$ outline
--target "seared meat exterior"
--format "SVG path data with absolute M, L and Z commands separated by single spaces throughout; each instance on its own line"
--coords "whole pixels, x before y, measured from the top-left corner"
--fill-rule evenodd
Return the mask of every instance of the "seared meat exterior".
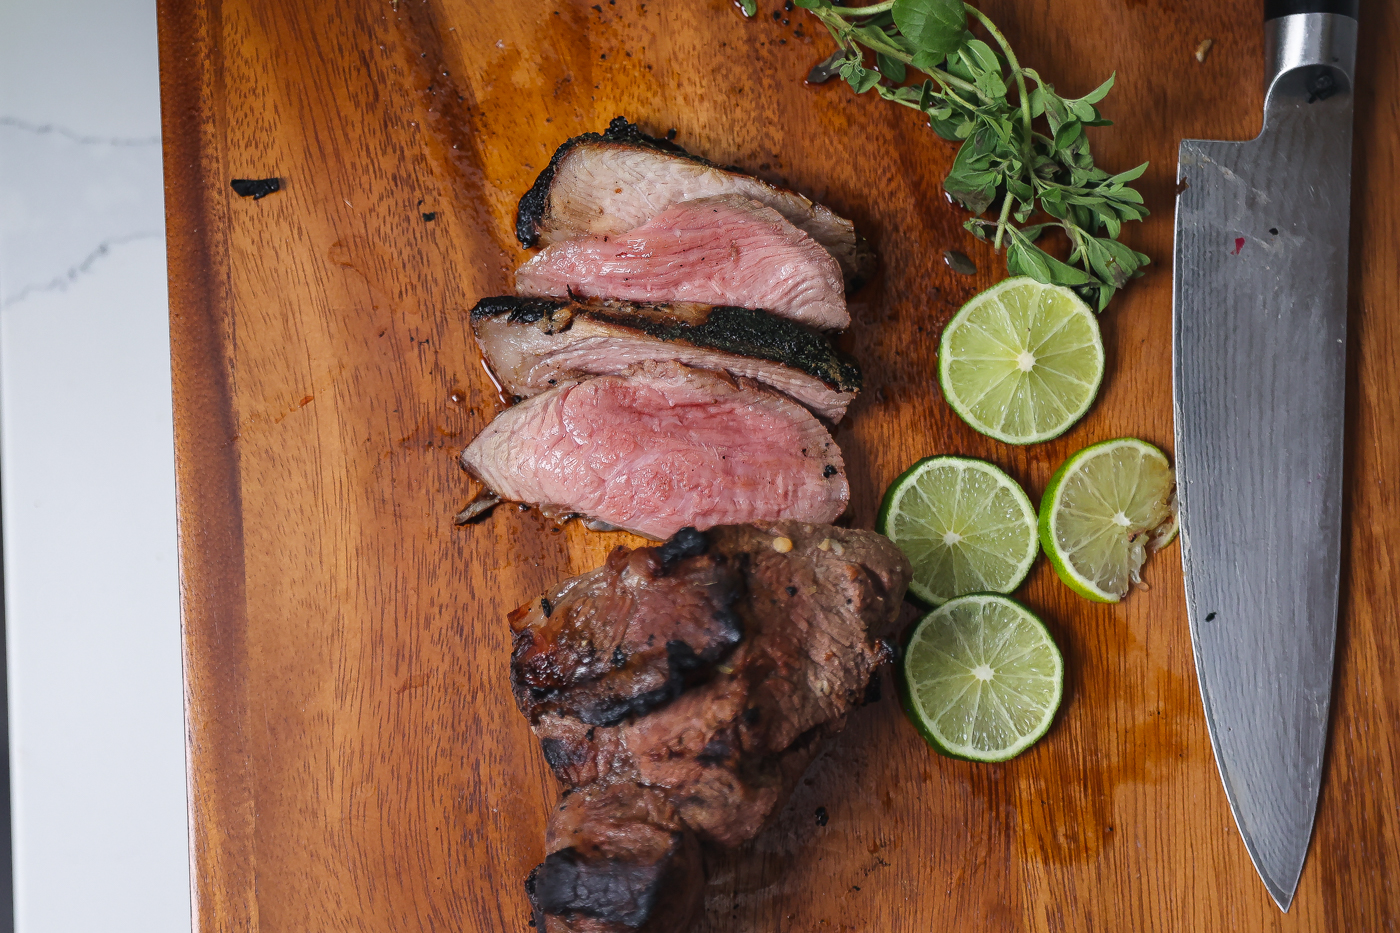
M 836 258 L 851 291 L 869 278 L 874 266 L 874 254 L 849 221 L 794 191 L 779 188 L 731 168 L 721 168 L 666 141 L 649 136 L 620 116 L 601 134 L 587 133 L 564 142 L 520 202 L 517 215 L 517 238 L 526 247 L 587 235 L 616 236 L 640 226 L 674 204 L 717 195 L 736 194 L 772 208 L 827 249 Z
M 783 803 L 826 736 L 840 730 L 849 711 L 864 702 L 879 665 L 891 659 L 892 649 L 879 639 L 894 622 L 910 575 L 908 560 L 884 537 L 864 531 L 782 521 L 680 532 L 662 546 L 616 551 L 603 567 L 574 579 L 513 613 L 512 682 L 518 706 L 531 722 L 555 775 L 570 786 L 632 782 L 664 791 L 684 823 L 706 841 L 734 846 L 754 836 Z
M 551 596 L 517 610 L 509 616 L 515 636 L 512 658 L 513 686 L 518 704 L 534 718 L 546 712 L 573 717 L 589 725 L 613 726 L 633 716 L 643 716 L 679 696 L 691 684 L 707 678 L 743 637 L 742 624 L 733 607 L 744 593 L 745 581 L 739 566 L 705 552 L 708 543 L 701 532 L 689 528 L 677 533 L 662 549 L 615 550 L 603 567 L 569 581 Z
M 504 296 L 483 299 L 471 311 L 472 328 L 485 357 L 504 389 L 515 397 L 530 397 L 564 382 L 596 375 L 617 375 L 647 360 L 673 360 L 691 367 L 752 379 L 790 396 L 821 416 L 838 423 L 861 386 L 861 373 L 854 361 L 835 350 L 828 339 L 792 322 L 757 310 L 699 305 L 643 305 L 624 302 L 588 303 Z
M 844 511 L 849 492 L 839 448 L 815 416 L 793 401 L 750 382 L 668 362 L 645 362 L 624 376 L 604 376 L 556 387 L 505 410 L 462 452 L 462 464 L 502 499 L 537 504 L 549 514 L 583 516 L 660 540 L 689 525 L 704 528 L 736 522 L 789 518 L 817 522 L 832 521 Z
M 767 309 L 773 313 L 824 330 L 842 330 L 850 324 L 839 265 L 828 251 L 774 210 L 748 198 L 730 194 L 679 202 L 626 233 L 587 236 L 550 244 L 516 271 L 517 292 L 525 296 L 611 298 L 645 302 L 685 302 Z
M 683 824 L 663 792 L 629 783 L 600 784 L 567 793 L 548 819 L 545 861 L 534 870 L 525 883 L 539 933 L 676 933 L 688 924 L 702 901 L 704 876 L 700 847 L 695 835 Z

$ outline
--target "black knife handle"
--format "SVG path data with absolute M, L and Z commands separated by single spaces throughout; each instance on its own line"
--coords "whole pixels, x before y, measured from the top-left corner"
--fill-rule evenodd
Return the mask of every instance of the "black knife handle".
M 1344 15 L 1354 19 L 1358 19 L 1359 0 L 1265 0 L 1265 21 L 1294 14 L 1325 13 Z

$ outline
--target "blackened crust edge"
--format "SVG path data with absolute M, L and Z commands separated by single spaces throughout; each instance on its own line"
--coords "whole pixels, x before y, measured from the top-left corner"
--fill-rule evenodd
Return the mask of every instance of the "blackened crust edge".
M 516 223 L 516 238 L 522 246 L 528 248 L 538 244 L 539 230 L 558 165 L 565 155 L 579 144 L 590 142 L 606 142 L 641 146 L 684 157 L 703 164 L 712 165 L 709 161 L 688 152 L 670 141 L 650 136 L 622 116 L 616 116 L 603 133 L 585 133 L 569 139 L 559 146 L 532 186 L 521 198 L 518 205 Z
M 827 337 L 767 311 L 726 306 L 713 306 L 703 322 L 696 324 L 667 313 L 665 305 L 635 305 L 625 302 L 606 302 L 595 305 L 553 299 L 506 296 L 483 297 L 469 313 L 473 322 L 506 314 L 511 324 L 535 324 L 570 306 L 609 325 L 631 329 L 666 343 L 685 343 L 698 348 L 777 363 L 797 369 L 835 389 L 848 392 L 861 391 L 864 375 L 855 360 L 835 349 Z M 627 313 L 631 306 L 651 313 Z
M 681 848 L 681 835 L 674 832 L 670 850 L 655 864 L 641 864 L 618 858 L 590 859 L 573 847 L 552 852 L 529 875 L 526 888 L 536 915 L 583 916 L 636 929 L 647 923 L 663 894 L 669 861 L 677 856 Z
M 551 315 L 557 310 L 566 306 L 567 302 L 543 298 L 532 298 L 512 296 L 494 296 L 481 299 L 471 310 L 470 317 L 473 321 L 507 314 L 510 323 L 533 324 Z

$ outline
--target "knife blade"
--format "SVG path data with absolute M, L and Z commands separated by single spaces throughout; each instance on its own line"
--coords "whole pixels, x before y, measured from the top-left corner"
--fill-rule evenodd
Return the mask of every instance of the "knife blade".
M 1357 0 L 1266 0 L 1266 91 L 1263 131 L 1250 142 L 1182 140 L 1179 153 L 1173 293 L 1173 379 L 1177 476 L 1188 617 L 1208 730 L 1229 804 L 1253 863 L 1275 902 L 1286 912 L 1295 893 L 1312 833 L 1327 738 L 1340 570 L 1347 276 L 1354 66 L 1357 30 Z

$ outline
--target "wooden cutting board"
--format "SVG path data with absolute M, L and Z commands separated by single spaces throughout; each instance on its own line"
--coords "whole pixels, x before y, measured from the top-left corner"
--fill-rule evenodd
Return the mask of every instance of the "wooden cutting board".
M 515 202 L 561 141 L 623 114 L 699 153 L 808 193 L 854 219 L 880 251 L 884 273 L 855 298 L 848 347 L 864 364 L 869 387 L 837 434 L 850 470 L 853 524 L 870 528 L 883 486 L 915 458 L 941 451 L 987 458 L 1009 470 L 1035 498 L 1064 457 L 1092 441 L 1132 433 L 1171 450 L 1170 256 L 1176 143 L 1181 137 L 1250 138 L 1261 124 L 1262 33 L 1258 5 L 1182 0 L 985 0 L 1026 63 L 1077 96 L 1116 70 L 1119 85 L 1103 106 L 1117 126 L 1092 132 L 1099 163 L 1118 171 L 1150 158 L 1141 187 L 1154 216 L 1124 236 L 1156 264 L 1102 316 L 1109 363 L 1105 387 L 1091 414 L 1063 439 L 1022 450 L 975 435 L 943 403 L 932 376 L 937 335 L 958 304 L 1005 275 L 1000 259 L 965 233 L 939 186 L 954 153 L 909 111 L 801 79 L 833 46 L 810 18 L 766 0 L 748 22 L 728 0 L 161 0 L 160 19 L 193 854 L 199 931 L 526 931 L 524 876 L 541 857 L 545 812 L 559 792 L 507 690 L 508 611 L 564 576 L 591 568 L 626 537 L 552 526 L 508 507 L 477 527 L 453 527 L 468 485 L 454 458 L 499 407 L 469 330 L 467 311 L 480 296 L 506 292 L 522 253 L 511 237 Z M 857 714 L 772 828 L 740 852 L 711 855 L 702 931 L 1147 930 L 1394 930 L 1400 922 L 1400 694 L 1396 540 L 1400 540 L 1399 167 L 1400 13 L 1392 3 L 1363 3 L 1355 176 L 1344 582 L 1331 749 L 1311 853 L 1291 914 L 1278 913 L 1252 869 L 1218 779 L 1197 692 L 1175 547 L 1148 563 L 1149 588 L 1112 607 L 1074 597 L 1041 561 L 1019 594 L 1047 620 L 1068 658 L 1067 699 L 1049 736 L 1019 760 L 992 767 L 938 758 L 905 722 L 892 696 Z M 280 176 L 284 190 L 258 201 L 234 196 L 229 179 Z M 943 250 L 963 250 L 981 271 L 967 278 L 944 266 Z M 1192 53 L 1205 38 L 1215 42 L 1203 64 Z

